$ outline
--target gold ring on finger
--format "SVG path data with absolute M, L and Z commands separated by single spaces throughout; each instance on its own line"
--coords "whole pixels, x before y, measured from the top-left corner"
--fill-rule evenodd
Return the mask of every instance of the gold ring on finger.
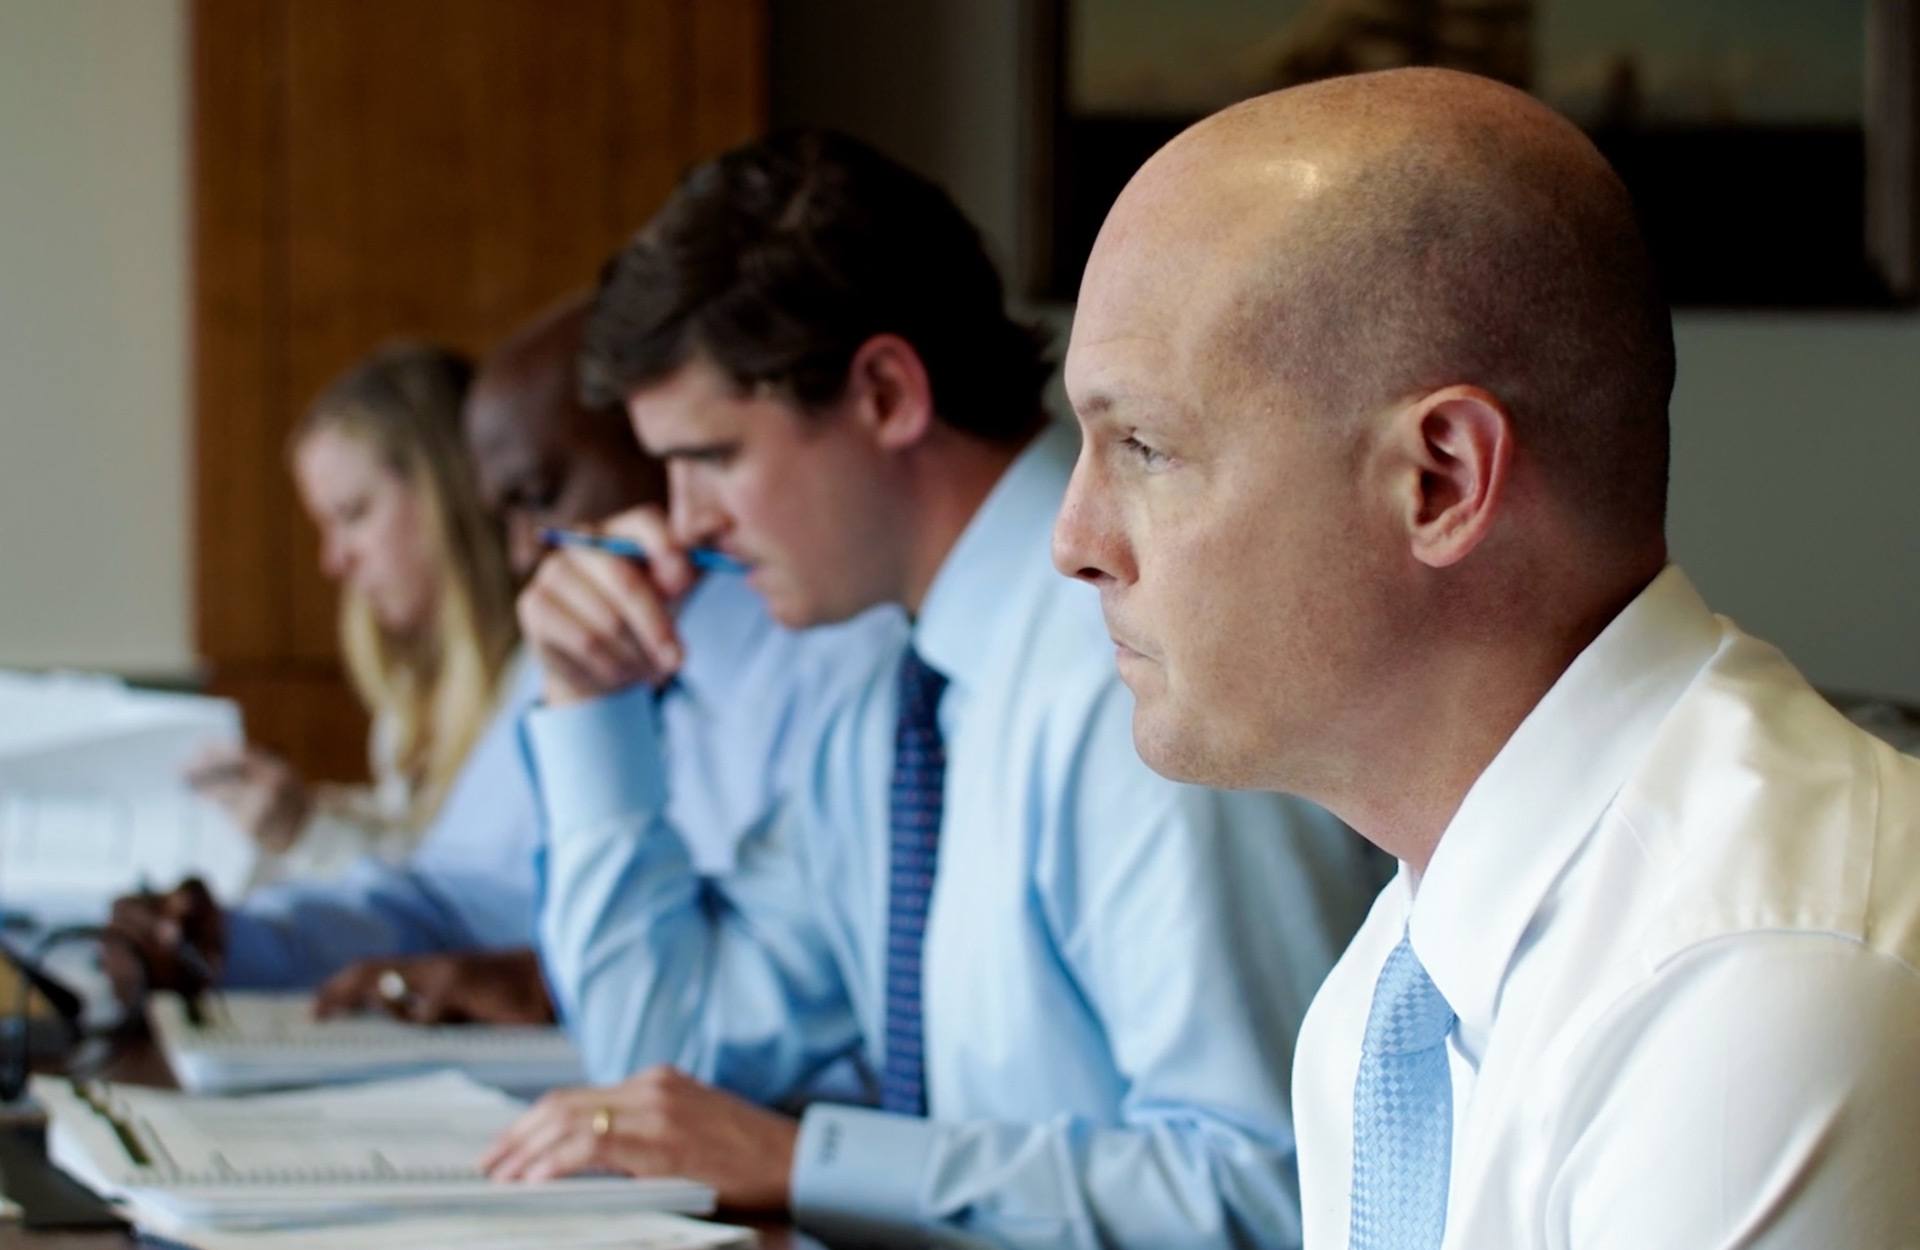
M 603 1138 L 612 1133 L 614 1113 L 611 1107 L 603 1105 L 594 1110 L 591 1120 L 591 1127 L 594 1137 Z

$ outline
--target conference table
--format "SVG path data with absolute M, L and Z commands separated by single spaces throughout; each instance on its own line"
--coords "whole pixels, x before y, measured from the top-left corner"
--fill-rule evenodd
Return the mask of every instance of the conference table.
M 0 1220 L 0 1250 L 141 1250 L 152 1246 L 127 1232 L 45 1232 L 24 1230 L 15 1222 Z M 144 1036 L 121 1043 L 99 1074 L 111 1080 L 165 1087 L 174 1086 L 172 1074 L 155 1046 Z M 716 1218 L 755 1229 L 758 1250 L 826 1250 L 819 1242 L 796 1230 L 787 1221 L 766 1221 L 723 1215 Z

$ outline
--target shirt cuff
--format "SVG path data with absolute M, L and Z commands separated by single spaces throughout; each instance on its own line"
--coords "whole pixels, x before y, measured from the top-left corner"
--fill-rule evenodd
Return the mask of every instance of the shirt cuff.
M 549 832 L 560 834 L 638 812 L 654 813 L 663 809 L 666 797 L 659 717 L 654 692 L 642 685 L 596 699 L 559 708 L 543 707 L 530 710 L 522 723 L 523 740 Z
M 924 1226 L 927 1222 L 922 1201 L 923 1181 L 939 1127 L 928 1120 L 850 1106 L 814 1104 L 803 1114 L 792 1179 L 792 1204 L 796 1219 L 814 1231 L 852 1236 L 873 1232 L 875 1224 Z

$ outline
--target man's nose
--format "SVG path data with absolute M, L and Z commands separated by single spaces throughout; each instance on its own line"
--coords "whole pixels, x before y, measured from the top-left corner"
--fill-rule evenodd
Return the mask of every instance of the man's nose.
M 722 518 L 710 491 L 698 481 L 700 475 L 675 462 L 669 468 L 669 520 L 675 539 L 690 547 L 710 542 L 722 527 Z
M 1083 450 L 1074 470 L 1052 533 L 1052 559 L 1059 573 L 1100 586 L 1116 580 L 1130 580 L 1130 563 L 1126 560 L 1124 542 L 1119 527 L 1113 523 L 1109 489 L 1089 466 L 1087 453 Z

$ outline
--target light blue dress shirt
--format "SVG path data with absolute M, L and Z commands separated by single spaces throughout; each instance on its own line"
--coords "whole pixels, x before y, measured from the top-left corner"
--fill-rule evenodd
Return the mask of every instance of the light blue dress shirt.
M 519 737 L 519 720 L 540 694 L 538 666 L 521 659 L 493 718 L 473 749 L 419 848 L 403 865 L 362 858 L 337 882 L 278 884 L 256 891 L 226 915 L 227 957 L 222 983 L 230 988 L 305 988 L 359 959 L 448 951 L 526 947 L 536 942 L 538 803 Z M 741 577 L 718 575 L 706 579 L 688 598 L 677 621 L 691 652 L 686 669 L 661 700 L 677 824 L 687 832 L 700 871 L 728 868 L 739 836 L 767 809 L 786 769 L 801 708 L 838 674 L 864 669 L 874 655 L 896 647 L 905 627 L 898 613 L 874 614 L 836 629 L 797 634 L 776 625 Z
M 1040 1247 L 1297 1246 L 1299 1221 L 1289 1097 L 1292 1042 L 1314 991 L 1359 922 L 1381 878 L 1360 840 L 1320 810 L 1290 798 L 1178 786 L 1148 771 L 1133 749 L 1131 696 L 1117 676 L 1095 592 L 1050 568 L 1049 533 L 1076 451 L 1072 429 L 1047 431 L 1004 474 L 939 571 L 914 630 L 915 647 L 952 681 L 939 709 L 948 755 L 939 861 L 923 956 L 927 1120 L 816 1102 L 804 1114 L 792 1182 L 797 1215 L 830 1238 Z M 587 1035 L 588 1072 L 608 1081 L 661 1061 L 764 1103 L 781 1103 L 842 1055 L 881 1067 L 889 786 L 896 715 L 897 645 L 825 719 L 796 790 L 744 840 L 735 872 L 703 880 L 671 822 L 671 774 L 656 761 L 661 728 L 650 696 L 640 691 L 528 716 L 529 745 L 546 785 L 550 874 L 541 927 L 548 967 L 600 1028 Z M 617 750 L 628 765 L 579 766 Z

